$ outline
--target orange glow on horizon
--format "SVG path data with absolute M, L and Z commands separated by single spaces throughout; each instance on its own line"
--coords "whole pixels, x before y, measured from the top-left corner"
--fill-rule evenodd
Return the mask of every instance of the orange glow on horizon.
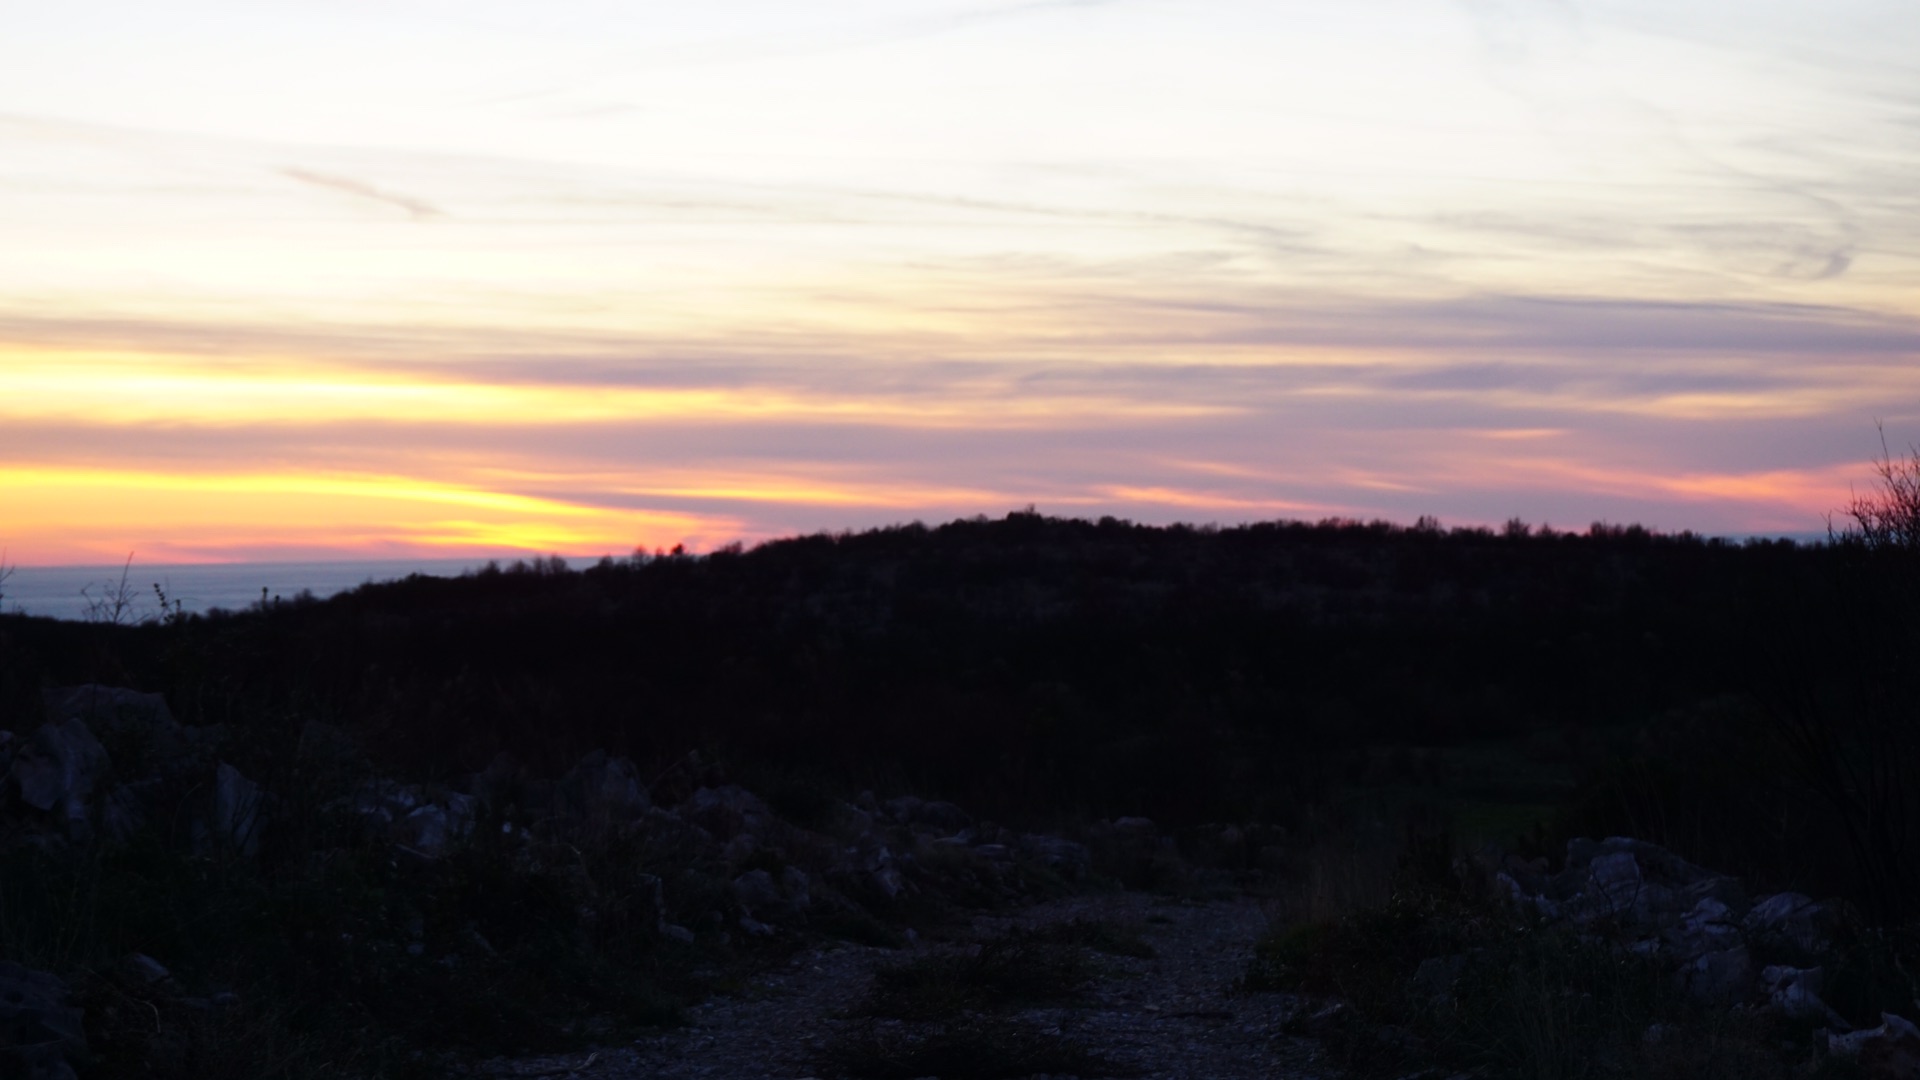
M 740 534 L 742 523 L 725 517 L 587 507 L 550 499 L 475 489 L 407 477 L 258 473 L 185 474 L 121 470 L 0 468 L 0 485 L 9 509 L 9 559 L 23 565 L 53 565 L 115 560 L 129 551 L 170 562 L 227 561 L 296 541 L 305 547 L 386 557 L 397 551 L 440 554 L 507 550 L 534 553 L 624 553 L 638 548 L 709 542 Z
M 1632 394 L 1630 378 L 1581 395 L 1575 381 L 1479 391 L 1448 387 L 1444 362 L 1391 350 L 1321 350 L 1338 372 L 1294 369 L 1310 351 L 1261 346 L 1268 364 L 1213 384 L 1207 368 L 1253 357 L 1253 344 L 1181 350 L 1136 373 L 1123 356 L 1084 364 L 877 364 L 810 385 L 800 365 L 635 368 L 682 384 L 621 382 L 616 360 L 556 359 L 552 377 L 526 356 L 506 366 L 426 359 L 387 371 L 370 356 L 223 356 L 212 351 L 0 346 L 0 440 L 0 536 L 8 560 L 25 565 L 112 563 L 134 550 L 144 561 L 245 561 L 297 551 L 302 558 L 621 553 L 683 544 L 693 551 L 813 529 L 998 513 L 1027 504 L 1054 513 L 1196 523 L 1335 516 L 1409 521 L 1428 511 L 1452 521 L 1511 497 L 1496 518 L 1541 516 L 1529 507 L 1582 495 L 1659 523 L 1703 531 L 1813 530 L 1872 474 L 1864 463 L 1741 472 L 1660 459 L 1607 433 L 1616 416 L 1697 435 L 1701 426 L 1842 412 L 1920 378 L 1890 365 L 1809 392 L 1785 381 L 1731 393 Z M 1693 373 L 1702 386 L 1721 376 L 1717 360 Z
M 1804 511 L 1813 519 L 1844 504 L 1851 496 L 1853 487 L 1866 472 L 1864 466 L 1848 465 L 1806 470 L 1773 470 L 1751 473 L 1692 472 L 1673 474 L 1653 469 L 1597 466 L 1563 459 L 1539 458 L 1522 461 L 1481 462 L 1488 484 L 1512 491 L 1557 487 L 1614 496 L 1628 496 L 1686 503 L 1715 504 L 1744 504 L 1775 518 L 1783 511 Z

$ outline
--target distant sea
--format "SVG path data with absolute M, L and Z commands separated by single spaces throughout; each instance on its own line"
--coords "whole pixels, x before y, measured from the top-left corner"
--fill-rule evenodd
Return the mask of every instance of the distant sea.
M 125 577 L 132 603 L 130 616 L 135 621 L 159 615 L 160 605 L 153 586 L 158 582 L 170 601 L 178 600 L 187 612 L 204 613 L 215 608 L 239 610 L 259 602 L 264 596 L 290 598 L 308 590 L 321 599 L 369 582 L 396 580 L 415 573 L 449 578 L 484 565 L 486 560 L 464 559 L 238 563 L 191 565 L 132 564 Z M 88 619 L 92 603 L 118 589 L 123 566 L 18 567 L 1 587 L 3 610 L 73 620 Z
M 451 578 L 486 565 L 486 558 L 276 562 L 176 565 L 133 563 L 126 577 L 134 621 L 159 615 L 159 602 L 153 587 L 158 582 L 170 600 L 179 600 L 187 612 L 204 613 L 213 609 L 241 610 L 259 602 L 263 596 L 291 598 L 305 590 L 322 599 L 367 583 L 396 580 L 414 574 Z M 78 620 L 89 618 L 91 604 L 118 586 L 123 566 L 16 567 L 11 577 L 0 586 L 0 611 Z M 1804 531 L 1730 535 L 1727 540 L 1790 539 L 1800 543 L 1823 543 L 1828 538 L 1825 532 Z M 516 557 L 506 555 L 498 560 L 508 566 Z

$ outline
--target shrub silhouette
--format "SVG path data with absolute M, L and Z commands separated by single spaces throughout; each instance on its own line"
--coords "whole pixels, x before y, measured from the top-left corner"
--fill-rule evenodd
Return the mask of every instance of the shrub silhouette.
M 1806 784 L 1832 808 L 1857 869 L 1858 891 L 1874 918 L 1906 919 L 1920 910 L 1920 750 L 1920 700 L 1912 692 L 1920 673 L 1920 636 L 1915 603 L 1920 594 L 1920 449 L 1898 459 L 1888 451 L 1882 430 L 1882 455 L 1874 462 L 1878 490 L 1854 498 L 1841 511 L 1852 524 L 1829 528 L 1836 559 L 1805 625 L 1789 635 L 1790 648 L 1778 650 L 1768 713 Z
M 1888 448 L 1883 427 L 1881 433 L 1882 454 L 1873 464 L 1880 484 L 1876 493 L 1855 496 L 1841 511 L 1853 523 L 1836 529 L 1829 520 L 1829 536 L 1837 543 L 1854 545 L 1876 552 L 1897 552 L 1909 554 L 1920 552 L 1920 447 L 1909 447 L 1906 458 L 1896 458 Z

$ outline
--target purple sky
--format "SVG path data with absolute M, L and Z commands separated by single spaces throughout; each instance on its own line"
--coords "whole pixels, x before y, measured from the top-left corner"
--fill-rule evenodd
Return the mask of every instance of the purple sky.
M 1706 532 L 1813 531 L 1871 472 L 1881 421 L 1896 452 L 1920 433 L 1920 21 L 1899 3 L 1721 4 L 1396 0 L 1363 6 L 1225 1 L 984 3 L 961 0 L 680 5 L 418 1 L 187 3 L 49 5 L 10 16 L 0 57 L 0 546 L 19 564 L 555 551 L 580 555 L 1037 507 L 1046 513 L 1198 521 L 1434 514 L 1449 523 L 1633 521 Z

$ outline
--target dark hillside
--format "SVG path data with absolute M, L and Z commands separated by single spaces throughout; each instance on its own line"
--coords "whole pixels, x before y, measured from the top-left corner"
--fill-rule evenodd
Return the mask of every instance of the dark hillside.
M 1920 888 L 1920 764 L 1913 552 L 1845 537 L 1838 545 L 1740 544 L 1598 526 L 1581 535 L 1331 522 L 1194 530 L 1023 515 L 782 541 L 703 557 L 658 553 L 572 570 L 554 560 L 135 626 L 0 617 L 0 965 L 54 1019 L 84 1014 L 103 1077 L 471 1076 L 478 1056 L 621 1044 L 830 941 L 890 950 L 1044 898 L 1144 890 L 1229 923 L 1267 908 L 1287 920 L 1259 948 L 1246 985 L 1338 996 L 1359 1020 L 1309 1034 L 1348 1063 L 1535 1060 L 1508 1037 L 1561 1021 L 1569 1061 L 1677 1021 L 1711 1052 L 1720 1021 L 1661 995 L 1655 967 L 1581 966 L 1592 935 L 1541 932 L 1526 912 L 1586 895 L 1583 875 L 1671 868 L 1677 916 L 1788 890 L 1853 936 L 1788 956 L 1835 965 L 1829 996 L 1857 1027 L 1909 1001 Z M 832 1076 L 1022 1075 L 1093 1069 L 1084 1047 L 968 1005 L 953 1016 L 877 992 L 818 1059 Z M 1088 986 L 1082 945 L 1013 936 L 958 965 L 916 945 L 883 976 L 940 998 L 1011 980 L 1068 999 Z M 1438 1016 L 1419 972 L 1471 953 L 1487 957 L 1496 996 Z M 1765 990 L 1743 951 L 1716 948 L 1736 1000 Z M 1611 1012 L 1553 1020 L 1538 1013 L 1576 988 Z M 920 1015 L 909 1046 L 872 1021 Z M 85 1061 L 78 1037 L 28 1048 Z M 1690 910 L 1702 880 L 1732 899 Z M 998 1065 L 974 1073 L 949 1067 L 984 1052 Z M 1486 1075 L 1561 1075 L 1530 1066 Z
M 1736 544 L 1599 526 L 1586 535 L 1472 531 L 1351 523 L 1278 523 L 1219 530 L 1063 520 L 1017 513 L 1004 518 L 799 538 L 706 557 L 643 555 L 572 572 L 553 560 L 451 580 L 415 578 L 334 598 L 126 629 L 7 619 L 7 712 L 30 715 L 40 686 L 104 678 L 163 690 L 191 722 L 255 721 L 267 715 L 317 716 L 356 730 L 396 766 L 420 775 L 463 776 L 504 748 L 533 763 L 558 764 L 600 746 L 663 770 L 693 750 L 745 774 L 793 773 L 834 787 L 918 790 L 1018 818 L 1143 814 L 1170 822 L 1291 818 L 1335 787 L 1364 778 L 1380 746 L 1440 748 L 1546 733 L 1606 732 L 1749 689 L 1757 639 L 1778 639 L 1790 604 L 1829 568 L 1830 552 L 1783 543 Z

